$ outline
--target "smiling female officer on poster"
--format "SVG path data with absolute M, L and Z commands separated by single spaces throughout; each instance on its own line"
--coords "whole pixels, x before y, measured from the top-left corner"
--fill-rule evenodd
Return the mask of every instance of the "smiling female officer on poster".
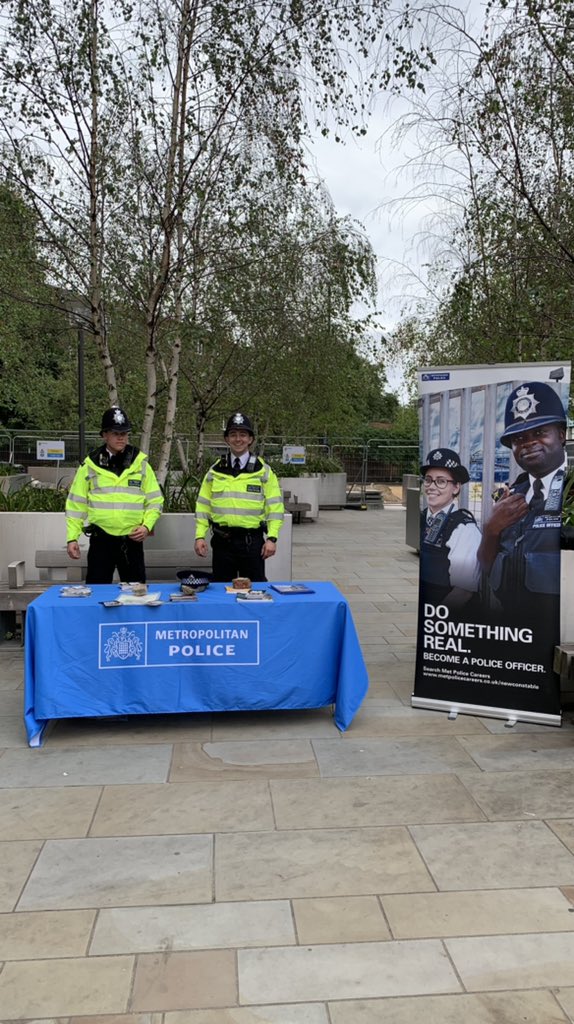
M 481 540 L 481 534 L 473 516 L 468 510 L 457 507 L 461 485 L 469 481 L 469 475 L 456 452 L 448 448 L 437 448 L 430 451 L 421 470 L 424 498 L 427 507 L 421 512 L 421 582 L 424 588 L 424 599 L 434 605 L 442 604 L 454 609 L 467 605 L 479 589 L 481 572 L 477 559 L 477 553 Z

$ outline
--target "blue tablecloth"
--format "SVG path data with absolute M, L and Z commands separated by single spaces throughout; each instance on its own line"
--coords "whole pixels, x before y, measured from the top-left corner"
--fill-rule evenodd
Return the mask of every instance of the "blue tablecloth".
M 319 708 L 333 703 L 337 728 L 346 730 L 367 692 L 368 677 L 349 606 L 332 583 L 310 583 L 314 593 L 283 596 L 271 590 L 273 603 L 240 602 L 220 584 L 213 584 L 192 603 L 169 602 L 169 594 L 177 590 L 177 584 L 150 584 L 150 590 L 159 590 L 165 603 L 152 609 L 143 606 L 103 607 L 100 602 L 118 597 L 118 585 L 94 586 L 90 598 L 61 598 L 59 586 L 54 586 L 30 604 L 26 618 L 25 677 L 25 723 L 30 746 L 39 746 L 47 720 L 62 718 L 216 711 Z

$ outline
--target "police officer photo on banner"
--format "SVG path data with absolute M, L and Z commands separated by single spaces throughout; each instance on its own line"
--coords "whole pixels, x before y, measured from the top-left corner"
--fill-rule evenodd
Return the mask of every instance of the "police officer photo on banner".
M 567 418 L 570 384 L 570 364 L 523 364 L 437 368 L 419 371 L 421 467 L 421 511 L 419 609 L 416 674 L 412 705 L 420 707 L 559 725 L 561 716 L 559 682 L 553 671 L 554 649 L 560 638 L 560 535 L 562 495 L 567 464 Z

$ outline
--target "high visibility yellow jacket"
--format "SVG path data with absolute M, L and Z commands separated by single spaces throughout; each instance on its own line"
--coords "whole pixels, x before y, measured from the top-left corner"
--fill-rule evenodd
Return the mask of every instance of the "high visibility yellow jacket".
M 196 539 L 203 539 L 209 531 L 210 522 L 221 527 L 239 527 L 247 529 L 264 528 L 270 537 L 277 538 L 283 523 L 284 513 L 282 493 L 276 476 L 269 466 L 254 456 L 250 456 L 249 462 L 239 475 L 233 475 L 225 456 L 209 469 L 202 482 L 196 505 Z
M 75 541 L 80 537 L 86 516 L 90 525 L 95 525 L 114 536 L 126 536 L 136 527 L 143 524 L 151 531 L 162 511 L 163 497 L 154 472 L 149 463 L 147 455 L 139 450 L 131 463 L 119 476 L 110 469 L 97 465 L 91 458 L 92 452 L 78 468 L 71 486 L 66 503 L 67 541 Z

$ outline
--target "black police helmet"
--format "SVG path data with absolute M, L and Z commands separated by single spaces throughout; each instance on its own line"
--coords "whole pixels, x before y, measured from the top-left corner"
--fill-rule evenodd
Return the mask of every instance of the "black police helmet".
M 131 425 L 126 413 L 120 407 L 112 407 L 103 413 L 100 432 L 101 434 L 107 431 L 115 431 L 121 433 L 131 431 Z
M 224 432 L 224 437 L 226 437 L 232 429 L 244 430 L 250 433 L 253 438 L 254 436 L 254 430 L 251 421 L 247 416 L 240 412 L 235 412 L 228 420 Z
M 427 456 L 426 464 L 421 467 L 421 472 L 423 476 L 429 469 L 435 469 L 439 468 L 448 470 L 452 477 L 457 483 L 464 484 L 468 482 L 470 478 L 467 470 L 461 463 L 458 453 L 448 448 L 437 448 L 430 451 Z
M 561 399 L 551 386 L 542 382 L 528 382 L 514 389 L 508 397 L 505 409 L 505 429 L 500 438 L 501 443 L 507 447 L 511 447 L 512 437 L 527 430 L 555 423 L 566 427 L 566 418 Z

